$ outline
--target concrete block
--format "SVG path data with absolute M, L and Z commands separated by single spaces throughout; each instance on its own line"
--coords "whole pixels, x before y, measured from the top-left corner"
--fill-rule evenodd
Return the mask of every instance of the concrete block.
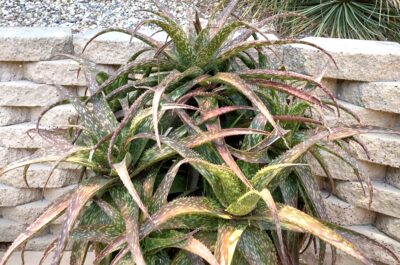
M 374 223 L 375 217 L 375 213 L 348 203 L 340 199 L 333 195 L 327 198 L 328 194 L 326 191 L 322 193 L 324 203 L 326 207 L 328 218 L 329 216 L 329 221 L 335 224 L 344 226 L 349 225 L 359 225 L 370 224 Z
M 390 250 L 398 257 L 400 257 L 400 242 L 397 241 L 389 237 L 383 233 L 373 226 L 366 225 L 368 226 L 352 226 L 346 227 L 352 230 L 362 234 L 371 239 L 381 244 L 386 247 Z M 378 247 L 371 243 L 372 244 L 366 243 L 356 245 L 360 248 L 362 253 L 363 253 L 369 258 L 375 261 L 381 262 L 385 264 L 397 264 L 393 257 L 383 251 Z
M 24 77 L 28 80 L 38 83 L 45 84 L 54 84 L 72 86 L 85 86 L 86 82 L 84 73 L 81 69 L 78 76 L 78 71 L 80 68 L 80 64 L 70 59 L 65 60 L 43 61 L 38 62 L 26 63 L 24 65 Z M 102 65 L 98 65 L 98 70 L 104 71 L 108 73 L 112 73 L 115 69 L 114 67 Z
M 393 217 L 400 218 L 400 207 L 398 207 L 398 203 L 400 200 L 400 190 L 388 184 L 380 182 L 373 182 L 372 185 L 373 187 L 372 202 L 369 209 L 370 196 L 369 196 L 368 186 L 364 183 L 366 194 L 364 194 L 360 183 L 355 181 L 349 182 L 341 181 L 336 183 L 336 196 L 347 202 L 351 204 L 359 207 L 388 215 Z
M 370 109 L 388 112 L 396 113 L 400 113 L 400 82 L 343 82 L 340 87 L 338 94 L 338 98 L 359 106 L 361 106 Z
M 14 206 L 23 204 L 37 200 L 41 199 L 42 195 L 38 189 L 20 189 L 0 184 L 0 206 Z
M 74 107 L 69 104 L 65 104 L 67 105 L 63 105 L 57 106 L 48 111 L 42 118 L 40 122 L 40 128 L 48 128 L 65 127 L 71 124 L 76 124 L 77 118 L 78 118 L 78 114 Z M 36 122 L 42 110 L 38 111 L 39 114 L 35 113 L 31 113 L 31 120 Z
M 51 59 L 54 55 L 62 53 L 72 53 L 72 34 L 71 30 L 66 28 L 32 27 L 0 27 L 0 50 L 2 51 L 0 55 L 0 61 L 34 61 L 47 60 Z
M 338 105 L 342 106 L 356 115 L 361 120 L 359 121 L 345 110 L 340 110 L 340 117 L 337 116 L 337 112 L 332 112 L 327 110 L 323 110 L 324 117 L 328 125 L 332 127 L 346 125 L 346 126 L 359 124 L 366 125 L 370 125 L 382 127 L 387 128 L 400 128 L 400 115 L 393 113 L 374 110 L 369 109 L 352 104 L 342 100 L 338 100 Z M 320 117 L 320 115 L 313 110 L 312 115 L 314 117 Z
M 76 189 L 78 185 L 75 184 L 60 188 L 48 189 L 47 188 L 44 192 L 44 198 L 49 201 L 53 201 L 65 194 Z
M 29 121 L 30 114 L 29 112 L 29 108 L 17 107 L 0 107 L 0 126 L 4 126 L 16 124 Z
M 9 147 L 0 146 L 0 168 L 2 168 L 12 162 L 19 160 L 32 154 L 34 152 L 29 150 L 24 149 L 8 148 Z
M 333 178 L 341 180 L 358 180 L 353 168 L 340 159 L 336 157 L 336 156 L 325 151 L 319 151 L 324 159 L 326 165 L 328 170 L 331 174 Z M 386 172 L 386 167 L 382 165 L 356 160 L 355 166 L 357 167 L 360 172 L 362 177 L 368 177 L 372 180 L 384 180 Z M 311 166 L 311 171 L 316 175 L 326 177 L 326 175 L 322 168 L 315 158 L 308 154 L 307 153 L 306 157 Z
M 340 265 L 362 265 L 365 264 L 349 255 L 337 249 L 336 254 L 336 260 L 335 264 Z M 308 265 L 315 264 L 319 264 L 319 259 L 318 254 L 316 255 L 314 251 L 315 251 L 313 246 L 311 245 L 300 257 L 300 264 Z M 331 249 L 328 244 L 326 251 L 325 258 L 323 265 L 332 265 L 332 253 Z
M 30 224 L 47 208 L 50 204 L 50 202 L 45 200 L 40 200 L 36 201 L 12 207 L 1 207 L 0 210 L 0 215 L 9 220 L 22 223 L 25 224 Z
M 20 81 L 16 81 L 4 82 L 0 83 L 0 92 L 2 96 L 0 98 L 0 106 L 21 107 L 32 107 L 47 106 L 60 101 L 63 97 L 56 87 L 48 85 L 38 84 L 28 81 L 22 80 Z
M 26 250 L 29 251 L 42 251 L 46 249 L 48 245 L 50 245 L 53 241 L 57 239 L 57 236 L 52 234 L 46 233 L 41 235 L 40 235 L 33 238 L 29 240 L 26 246 Z M 71 248 L 69 247 L 65 250 L 71 250 Z
M 399 168 L 395 168 L 389 167 L 388 168 L 386 176 L 386 181 L 393 186 L 394 186 L 400 189 L 400 170 Z
M 0 242 L 11 242 L 15 240 L 18 235 L 25 231 L 25 225 L 22 224 L 14 221 L 8 220 L 4 218 L 0 218 Z
M 357 136 L 364 145 L 370 154 L 370 158 L 369 159 L 362 147 L 356 143 L 352 143 L 352 147 L 355 151 L 359 159 L 379 164 L 387 165 L 393 167 L 400 167 L 400 135 L 371 133 L 369 134 L 364 134 Z
M 19 80 L 23 78 L 23 67 L 22 63 L 18 62 L 1 62 L 0 60 L 0 82 L 4 82 L 11 81 Z
M 381 231 L 390 237 L 398 241 L 400 241 L 400 219 L 398 218 L 393 217 L 385 215 L 379 214 L 376 221 L 376 227 Z
M 324 75 L 325 78 L 365 81 L 399 81 L 400 63 L 400 44 L 393 42 L 388 42 L 361 40 L 326 38 L 308 37 L 301 40 L 310 42 L 319 46 L 332 55 L 336 62 L 338 67 L 336 68 L 329 58 L 316 48 L 301 44 L 287 45 L 283 47 L 284 59 L 284 64 L 290 70 L 314 76 L 319 76 L 324 69 L 325 65 L 329 65 Z
M 55 131 L 51 139 L 48 139 L 48 137 L 44 137 L 36 132 L 36 124 L 28 122 L 29 123 L 24 123 L 13 125 L 8 126 L 0 127 L 0 146 L 12 148 L 25 148 L 29 149 L 40 148 L 44 148 L 51 147 L 59 143 L 65 142 L 65 140 L 62 140 L 62 131 Z
M 0 183 L 11 186 L 19 188 L 56 188 L 78 183 L 79 178 L 80 174 L 79 170 L 55 169 L 53 173 L 49 176 L 51 169 L 52 165 L 39 164 L 35 164 L 30 166 L 27 172 L 26 177 L 27 182 L 29 186 L 27 186 L 23 177 L 23 167 L 12 170 L 7 172 L 0 177 Z

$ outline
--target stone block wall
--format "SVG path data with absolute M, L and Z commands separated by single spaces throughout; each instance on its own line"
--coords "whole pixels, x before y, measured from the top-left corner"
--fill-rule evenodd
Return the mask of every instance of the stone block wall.
M 78 96 L 84 90 L 85 82 L 82 74 L 78 75 L 79 65 L 70 59 L 55 60 L 55 55 L 61 53 L 80 55 L 84 45 L 95 32 L 89 32 L 73 35 L 69 29 L 27 28 L 0 28 L 0 169 L 10 162 L 34 153 L 41 148 L 50 147 L 50 143 L 33 132 L 37 118 L 45 107 L 63 98 L 54 85 L 62 85 Z M 359 116 L 362 124 L 400 129 L 400 43 L 312 38 L 305 39 L 319 45 L 332 55 L 338 67 L 334 66 L 322 52 L 304 45 L 288 45 L 278 50 L 278 64 L 283 64 L 289 69 L 317 77 L 323 73 L 323 81 L 338 98 L 340 104 Z M 324 200 L 332 222 L 348 227 L 378 241 L 400 256 L 400 137 L 380 134 L 369 134 L 357 137 L 369 151 L 369 156 L 355 143 L 351 146 L 359 161 L 359 167 L 371 180 L 373 188 L 373 200 L 370 206 L 352 168 L 326 153 L 335 183 L 334 194 Z M 52 175 L 43 191 L 50 165 L 36 165 L 29 168 L 26 183 L 22 175 L 23 170 L 16 170 L 0 177 L 0 242 L 10 242 L 46 207 L 58 196 L 76 187 L 78 169 L 71 167 L 58 168 Z M 129 43 L 129 36 L 116 33 L 110 33 L 93 41 L 82 56 L 99 64 L 101 68 L 111 73 L 127 60 L 132 53 L 144 45 L 138 42 Z M 69 106 L 60 106 L 47 113 L 40 125 L 49 128 L 65 125 L 76 118 L 76 112 Z M 59 220 L 27 245 L 28 250 L 43 249 L 44 245 L 52 241 L 59 230 Z M 367 244 L 362 244 L 363 252 L 382 264 L 395 264 L 391 257 Z M 342 112 L 339 120 L 329 114 L 326 122 L 331 123 L 353 124 L 357 122 L 352 116 Z M 323 170 L 310 158 L 322 189 L 326 188 L 328 182 Z M 359 264 L 345 255 L 339 254 L 338 264 Z M 314 261 L 312 255 L 306 255 L 307 265 Z M 163 41 L 166 36 L 159 36 Z

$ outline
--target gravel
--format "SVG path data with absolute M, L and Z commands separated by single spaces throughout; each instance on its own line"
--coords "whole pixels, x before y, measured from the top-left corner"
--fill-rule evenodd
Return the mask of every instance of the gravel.
M 138 22 L 151 16 L 148 12 L 140 11 L 154 8 L 154 4 L 149 0 L 100 0 L 96 1 L 90 0 L 77 0 L 73 1 L 65 0 L 37 0 L 33 1 L 23 0 L 0 0 L 0 26 L 21 26 L 70 27 L 75 32 L 88 29 L 97 28 L 102 28 L 114 26 L 128 28 L 134 27 Z M 187 10 L 199 10 L 203 16 L 210 7 L 210 0 L 160 0 L 177 18 L 181 20 L 187 16 Z

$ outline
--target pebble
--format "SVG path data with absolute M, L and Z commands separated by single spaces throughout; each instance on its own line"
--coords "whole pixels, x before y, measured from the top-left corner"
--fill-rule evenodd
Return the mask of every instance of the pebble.
M 149 0 L 99 0 L 97 1 L 87 0 L 0 0 L 0 26 L 22 26 L 61 27 L 59 26 L 70 27 L 75 32 L 79 32 L 87 29 L 98 28 L 104 28 L 116 26 L 127 28 L 134 28 L 136 24 L 144 19 L 151 18 L 152 14 L 141 10 L 154 10 L 154 4 Z M 213 6 L 210 0 L 160 0 L 181 22 L 187 18 L 187 10 L 199 10 L 203 16 Z

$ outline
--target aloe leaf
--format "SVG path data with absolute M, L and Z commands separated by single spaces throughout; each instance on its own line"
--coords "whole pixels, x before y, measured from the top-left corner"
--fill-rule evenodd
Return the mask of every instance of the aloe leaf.
M 115 202 L 120 210 L 122 215 L 125 222 L 125 235 L 127 244 L 129 249 L 131 253 L 131 256 L 135 264 L 142 265 L 146 264 L 140 247 L 139 240 L 139 210 L 137 202 L 134 198 L 130 196 L 132 192 L 126 193 L 123 187 L 117 187 L 110 191 L 112 197 Z M 136 189 L 133 190 L 136 191 Z
M 250 190 L 228 206 L 226 209 L 227 212 L 232 214 L 236 216 L 243 216 L 248 214 L 255 209 L 256 206 L 260 199 L 260 196 L 257 190 Z M 302 165 L 304 164 L 278 164 L 276 165 L 266 166 L 257 173 L 255 177 L 253 177 L 251 181 L 253 184 L 253 179 L 257 179 L 266 174 L 279 170 L 286 168 L 289 168 Z
M 84 184 L 80 185 L 76 191 L 73 194 L 70 200 L 63 225 L 60 237 L 52 260 L 52 264 L 59 264 L 62 257 L 62 254 L 66 246 L 68 238 L 77 218 L 84 207 L 88 200 L 94 196 L 96 192 L 110 185 L 114 181 L 109 179 L 99 178 L 94 179 L 96 180 L 91 180 Z
M 226 145 L 224 138 L 220 138 L 213 141 L 214 145 L 216 148 L 219 154 L 227 165 L 238 177 L 247 187 L 251 187 L 250 183 L 237 164 L 229 150 Z M 197 100 L 202 109 L 210 109 L 218 107 L 218 103 L 214 97 L 206 98 L 200 97 L 196 97 Z M 211 132 L 219 131 L 221 130 L 221 126 L 219 118 L 213 120 L 206 123 L 207 130 Z
M 222 115 L 225 114 L 235 111 L 243 110 L 258 111 L 256 108 L 249 106 L 225 106 L 205 111 L 203 111 L 200 119 L 199 123 L 203 123 L 204 122 Z
M 195 237 L 191 237 L 186 240 L 182 242 L 178 243 L 172 246 L 174 246 L 183 249 L 196 255 L 201 257 L 209 263 L 209 264 L 214 265 L 219 265 L 218 261 L 216 259 L 209 249 L 200 241 L 194 238 Z
M 269 151 L 265 149 L 265 150 L 253 152 L 240 150 L 234 148 L 230 146 L 228 146 L 229 149 L 233 156 L 240 160 L 244 161 L 251 164 L 265 164 L 270 162 L 271 161 L 268 155 Z
M 273 218 L 275 226 L 279 244 L 278 252 L 281 258 L 282 263 L 287 265 L 290 264 L 288 257 L 286 253 L 285 246 L 283 239 L 281 225 L 276 204 L 270 192 L 267 188 L 266 188 L 259 192 L 259 196 L 263 199 L 267 206 Z
M 262 78 L 260 79 L 278 78 L 284 80 L 292 80 L 305 81 L 318 87 L 325 93 L 330 97 L 337 109 L 338 107 L 337 102 L 335 97 L 329 88 L 323 85 L 318 81 L 309 76 L 289 71 L 284 71 L 265 69 L 258 69 L 254 70 L 246 70 L 241 72 L 240 75 L 243 79 L 255 79 Z
M 279 40 L 271 40 L 273 41 L 266 40 L 262 40 L 248 41 L 234 44 L 222 50 L 218 56 L 217 63 L 221 63 L 230 58 L 243 51 L 253 48 L 269 46 L 283 45 L 288 44 L 304 44 L 315 48 L 321 51 L 329 57 L 333 63 L 337 66 L 335 61 L 331 55 L 325 50 L 317 45 L 306 41 L 289 39 L 281 39 Z
M 37 233 L 42 230 L 54 220 L 62 214 L 66 209 L 70 203 L 73 194 L 71 192 L 66 194 L 55 200 L 53 204 L 48 207 L 35 221 L 26 228 L 25 232 L 21 233 L 13 242 L 7 250 L 2 258 L 0 264 L 5 265 L 13 252 L 21 246 Z
M 208 218 L 211 217 L 215 217 L 223 219 L 229 219 L 232 217 L 225 213 L 218 203 L 207 198 L 203 197 L 186 197 L 182 198 L 179 198 L 165 205 L 151 217 L 153 221 L 147 220 L 143 224 L 140 228 L 139 234 L 141 239 L 143 238 L 155 230 L 161 225 L 171 219 L 175 217 L 182 216 L 183 219 L 186 216 L 190 217 L 190 215 L 195 214 L 204 215 Z
M 322 108 L 324 107 L 329 109 L 331 109 L 326 106 L 323 105 L 321 101 L 316 97 L 308 93 L 293 86 L 277 82 L 260 79 L 252 79 L 251 82 L 253 82 L 259 86 L 265 88 L 276 89 L 274 90 L 282 91 L 289 94 L 301 99 L 305 101 L 318 106 Z
M 178 54 L 183 64 L 190 65 L 193 59 L 193 50 L 187 37 L 183 29 L 178 25 L 169 21 L 165 22 L 160 20 L 154 19 L 150 19 L 143 22 L 146 24 L 155 24 L 166 32 L 170 37 L 173 41 Z
M 198 75 L 202 74 L 202 70 L 197 67 L 192 67 L 181 73 L 180 73 L 176 71 L 171 72 L 160 84 L 156 89 L 154 95 L 152 105 L 152 107 L 153 125 L 157 141 L 157 143 L 160 147 L 159 133 L 158 126 L 158 109 L 162 94 L 163 94 L 168 87 L 174 84 L 187 76 Z
M 277 131 L 281 136 L 283 129 L 278 125 L 277 125 L 269 111 L 261 100 L 252 90 L 238 75 L 229 73 L 221 73 L 221 72 L 216 75 L 206 80 L 205 82 L 222 83 L 228 85 L 237 90 L 248 98 L 260 111 Z
M 275 248 L 274 244 L 266 233 L 253 227 L 248 227 L 242 234 L 237 246 L 237 251 L 242 255 L 249 265 L 256 265 L 261 264 L 270 265 L 274 265 L 278 264 L 278 260 L 276 255 Z
M 133 184 L 130 176 L 128 172 L 126 162 L 127 164 L 127 157 L 125 157 L 120 163 L 114 164 L 113 163 L 113 167 L 116 171 L 119 177 L 127 190 L 132 197 L 132 198 L 145 215 L 148 219 L 150 216 L 146 207 L 143 203 Z
M 189 238 L 193 233 L 185 234 L 181 232 L 179 232 L 175 230 L 165 230 L 154 234 L 153 236 L 149 236 L 143 239 L 142 243 L 143 247 L 143 249 L 146 253 L 146 257 L 149 253 L 154 253 L 159 251 L 165 248 L 171 247 L 171 246 Z
M 162 205 L 166 204 L 169 193 L 176 175 L 179 169 L 182 164 L 188 162 L 185 160 L 178 160 L 171 166 L 164 178 L 152 197 L 150 212 L 153 213 L 158 210 L 162 207 Z
M 33 155 L 11 163 L 4 167 L 0 171 L 0 176 L 5 173 L 14 169 L 27 166 L 32 164 L 45 163 L 59 161 L 61 158 L 66 157 L 65 162 L 73 162 L 74 159 L 68 159 L 68 157 L 78 153 L 82 153 L 86 152 L 90 149 L 85 147 L 71 146 L 57 146 L 57 147 L 46 149 L 40 150 Z
M 233 0 L 219 13 L 211 27 L 211 37 L 213 37 L 221 28 L 221 27 L 225 25 L 227 20 L 234 10 L 239 1 L 240 0 Z
M 365 264 L 373 264 L 370 260 L 363 255 L 354 245 L 349 242 L 339 234 L 327 226 L 316 219 L 294 208 L 288 206 L 284 206 L 279 209 L 279 216 L 280 220 L 289 222 L 296 225 L 304 231 L 314 235 L 348 254 L 361 261 Z
M 269 136 L 269 132 L 251 129 L 241 128 L 234 129 L 223 129 L 218 132 L 203 132 L 205 133 L 189 136 L 181 140 L 186 146 L 186 148 L 194 148 L 202 145 L 211 141 L 219 138 L 238 135 L 255 134 L 259 134 Z M 150 166 L 177 153 L 176 148 L 164 147 L 160 150 L 158 147 L 149 149 L 143 154 L 136 169 L 133 173 L 133 175 L 137 175 L 141 171 Z M 143 137 L 148 138 L 155 139 L 154 135 L 150 134 L 138 134 L 128 139 L 128 141 L 132 141 Z M 191 155 L 190 157 L 197 158 L 202 158 L 198 155 L 193 154 L 194 156 Z M 184 156 L 188 157 L 188 153 Z M 161 135 L 161 141 L 163 138 Z
M 139 110 L 147 101 L 150 97 L 149 96 L 151 91 L 146 91 L 135 100 L 135 101 L 130 107 L 127 114 L 119 124 L 112 134 L 110 141 L 108 145 L 107 158 L 110 165 L 111 166 L 113 162 L 112 152 L 116 141 L 119 134 Z M 122 141 L 124 142 L 124 138 Z
M 93 262 L 94 265 L 100 264 L 101 261 L 114 252 L 121 249 L 125 246 L 124 244 L 126 243 L 126 239 L 125 235 L 120 235 L 107 245 L 101 252 L 97 254 L 94 261 Z
M 90 245 L 88 241 L 77 241 L 79 242 L 74 242 L 72 247 L 70 259 L 70 265 L 84 265 L 89 248 Z
M 92 92 L 90 96 L 86 99 L 87 103 L 99 94 L 107 87 L 113 83 L 121 77 L 121 75 L 127 74 L 133 70 L 134 69 L 142 68 L 146 68 L 154 66 L 162 67 L 165 66 L 171 66 L 172 63 L 165 60 L 159 59 L 154 59 L 150 58 L 152 59 L 143 59 L 134 61 L 126 64 L 122 66 L 112 75 L 105 81 L 99 86 L 97 90 Z
M 121 232 L 121 231 L 118 226 L 114 225 L 81 225 L 71 231 L 71 238 L 76 241 L 92 241 L 96 242 L 109 243 L 113 241 Z
M 221 46 L 226 40 L 229 36 L 233 32 L 239 27 L 243 26 L 243 23 L 239 21 L 235 21 L 228 24 L 224 26 L 220 29 L 216 29 L 215 35 L 209 41 L 204 43 L 202 47 L 197 52 L 195 60 L 195 65 L 202 67 L 206 66 L 215 55 L 217 51 L 221 48 Z M 213 32 L 214 28 L 211 28 L 211 32 Z
M 215 255 L 220 265 L 231 265 L 236 248 L 242 234 L 245 230 L 247 226 L 241 225 L 231 225 L 227 223 L 224 223 L 219 226 L 218 231 L 218 235 L 215 250 Z
M 154 39 L 136 31 L 137 32 L 131 32 L 133 31 L 127 29 L 115 27 L 111 27 L 106 29 L 101 30 L 94 35 L 94 36 L 89 39 L 83 48 L 82 53 L 84 53 L 84 52 L 91 42 L 98 37 L 109 32 L 119 32 L 124 33 L 128 35 L 132 35 L 147 44 L 151 46 L 152 47 L 159 48 L 163 45 L 162 42 L 160 42 Z
M 181 144 L 177 142 L 166 137 L 160 136 L 161 142 L 167 145 L 183 157 L 188 159 L 189 163 L 206 178 L 221 203 L 225 205 L 227 204 L 226 200 L 233 201 L 244 192 L 245 188 L 244 188 L 243 184 L 231 170 L 227 167 L 213 164 L 202 159 L 200 155 L 192 150 Z M 148 134 L 135 135 L 138 137 L 154 138 L 154 135 Z M 138 173 L 133 172 L 133 176 Z M 154 162 L 154 159 L 151 161 Z

